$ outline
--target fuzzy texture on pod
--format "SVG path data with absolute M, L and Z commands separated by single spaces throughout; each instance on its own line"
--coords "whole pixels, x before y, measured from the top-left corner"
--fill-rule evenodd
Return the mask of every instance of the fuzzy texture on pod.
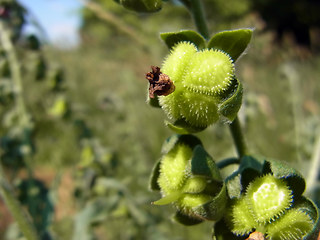
M 247 202 L 251 213 L 254 217 L 256 221 L 260 223 L 264 223 L 269 222 L 277 218 L 287 209 L 291 206 L 292 202 L 292 191 L 289 189 L 284 180 L 278 179 L 270 175 L 265 176 L 257 179 L 249 185 L 246 192 Z
M 236 85 L 233 82 L 235 78 L 234 73 L 234 65 L 232 60 L 229 55 L 222 51 L 214 49 L 205 49 L 199 52 L 194 44 L 187 42 L 180 42 L 174 46 L 169 55 L 164 62 L 162 68 L 162 72 L 168 75 L 175 85 L 175 91 L 167 96 L 159 96 L 160 105 L 171 119 L 177 120 L 182 119 L 192 126 L 197 127 L 206 127 L 218 121 L 221 117 L 220 106 L 230 97 L 230 91 L 235 94 L 239 94 L 240 98 L 237 98 L 237 103 L 232 104 L 237 107 L 231 110 L 237 113 L 240 107 L 242 91 L 233 91 Z M 232 115 L 237 115 L 228 113 L 228 117 Z
M 157 182 L 161 191 L 162 198 L 153 203 L 157 205 L 163 205 L 172 203 L 177 209 L 181 213 L 195 219 L 204 220 L 204 219 L 213 220 L 217 220 L 216 218 L 223 215 L 217 212 L 216 214 L 206 211 L 216 211 L 214 208 L 204 207 L 203 206 L 213 200 L 215 196 L 219 193 L 219 190 L 215 192 L 214 186 L 210 178 L 204 176 L 194 175 L 191 170 L 191 160 L 195 153 L 190 146 L 182 143 L 177 143 L 168 153 L 164 155 L 160 162 L 160 173 Z M 221 185 L 217 183 L 217 185 Z
M 306 212 L 294 207 L 292 202 L 293 200 L 292 192 L 286 183 L 284 179 L 279 179 L 271 175 L 267 175 L 262 177 L 259 177 L 249 184 L 245 194 L 232 204 L 231 210 L 226 219 L 233 233 L 240 236 L 249 234 L 251 232 L 255 229 L 260 232 L 264 233 L 269 240 L 299 240 L 312 230 L 314 222 Z

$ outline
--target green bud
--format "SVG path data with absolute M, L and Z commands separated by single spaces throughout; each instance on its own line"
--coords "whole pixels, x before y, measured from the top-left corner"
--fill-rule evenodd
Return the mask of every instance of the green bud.
M 159 101 L 161 106 L 169 117 L 176 121 L 182 120 L 192 127 L 202 129 L 216 122 L 222 118 L 228 121 L 233 121 L 241 105 L 242 97 L 242 87 L 240 83 L 234 76 L 234 66 L 233 61 L 228 54 L 220 50 L 206 49 L 198 51 L 195 45 L 189 42 L 179 42 L 172 50 L 170 54 L 165 60 L 162 68 L 162 72 L 169 76 L 175 87 L 175 91 L 166 96 L 159 96 Z
M 120 0 L 120 4 L 122 4 L 125 8 L 138 12 L 150 13 L 159 11 L 162 7 L 162 0 Z
M 172 203 L 177 208 L 179 215 L 178 221 L 185 224 L 188 218 L 202 220 L 218 220 L 222 217 L 226 203 L 226 189 L 220 176 L 216 169 L 214 161 L 205 151 L 202 146 L 194 136 L 190 135 L 176 135 L 165 144 L 171 148 L 165 153 L 156 169 L 159 173 L 154 173 L 153 176 L 156 176 L 158 185 L 162 195 L 161 199 L 153 203 L 156 205 L 163 205 Z
M 231 204 L 231 212 L 227 215 L 226 219 L 233 233 L 237 235 L 246 235 L 255 230 L 264 234 L 269 240 L 300 240 L 310 232 L 313 228 L 314 223 L 312 216 L 314 209 L 309 203 L 308 200 L 302 199 L 300 203 L 293 203 L 293 192 L 289 188 L 285 180 L 276 178 L 272 175 L 267 175 L 255 179 L 248 187 L 245 194 Z

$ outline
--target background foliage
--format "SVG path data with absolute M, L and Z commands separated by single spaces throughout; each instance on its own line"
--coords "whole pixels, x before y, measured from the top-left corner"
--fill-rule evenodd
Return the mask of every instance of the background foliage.
M 1 48 L 0 111 L 1 160 L 5 166 L 6 175 L 23 205 L 28 208 L 43 239 L 206 239 L 211 234 L 211 227 L 209 223 L 187 228 L 167 220 L 175 211 L 169 207 L 153 207 L 150 203 L 159 197 L 148 191 L 149 174 L 154 163 L 159 157 L 162 143 L 172 133 L 163 125 L 164 113 L 146 104 L 147 84 L 144 74 L 150 70 L 150 65 L 160 65 L 167 52 L 165 45 L 160 41 L 159 32 L 174 31 L 181 29 L 194 29 L 192 20 L 185 9 L 176 1 L 167 1 L 160 12 L 152 15 L 140 15 L 127 11 L 115 2 L 108 0 L 98 0 L 100 12 L 89 6 L 81 11 L 83 22 L 80 30 L 82 42 L 77 49 L 63 50 L 44 45 L 37 47 L 34 43 L 35 36 L 19 36 L 20 30 L 26 23 L 27 9 L 16 9 L 14 47 L 21 65 L 24 105 L 31 119 L 28 126 L 24 125 L 18 130 L 11 113 L 16 99 L 10 87 L 12 74 L 8 68 L 7 55 Z M 318 54 L 318 17 L 311 15 L 307 17 L 296 11 L 302 3 L 296 2 L 297 8 L 281 9 L 281 16 L 292 14 L 302 21 L 310 37 L 309 43 L 298 41 L 293 27 L 277 26 L 276 13 L 266 11 L 266 1 L 204 0 L 211 33 L 238 27 L 255 27 L 255 34 L 247 53 L 237 64 L 237 75 L 244 85 L 244 104 L 240 115 L 242 120 L 249 145 L 254 152 L 283 160 L 298 168 L 307 177 L 312 156 L 319 146 L 315 145 L 320 135 L 319 120 L 319 107 L 320 86 L 318 82 L 320 58 Z M 215 160 L 235 154 L 227 128 L 221 123 L 200 134 L 205 147 Z M 18 239 L 19 231 L 2 202 L 0 208 L 0 239 Z M 300 1 L 305 3 L 304 8 L 317 9 L 318 5 L 312 1 Z M 269 8 L 279 4 L 269 1 Z M 12 4 L 12 1 L 5 1 L 0 4 Z M 26 145 L 29 150 L 25 154 Z

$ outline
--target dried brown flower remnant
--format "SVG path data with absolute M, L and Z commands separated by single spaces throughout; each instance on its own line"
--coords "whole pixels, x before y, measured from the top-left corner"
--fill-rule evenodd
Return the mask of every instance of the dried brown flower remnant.
M 147 73 L 146 75 L 146 79 L 148 80 L 150 84 L 149 89 L 149 97 L 154 99 L 155 95 L 154 97 L 155 94 L 159 96 L 163 95 L 165 96 L 171 93 L 175 90 L 175 87 L 173 83 L 170 79 L 168 75 L 164 74 L 161 72 L 159 67 L 155 66 L 151 66 L 152 71 Z
M 253 232 L 253 234 L 252 232 L 246 240 L 265 240 L 264 235 L 260 232 Z

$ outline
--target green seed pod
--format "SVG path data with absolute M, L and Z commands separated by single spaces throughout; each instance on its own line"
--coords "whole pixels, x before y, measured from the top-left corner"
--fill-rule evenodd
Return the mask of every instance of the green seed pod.
M 263 233 L 266 237 L 266 239 L 275 240 L 300 240 L 313 229 L 314 222 L 311 215 L 313 210 L 308 201 L 303 199 L 298 203 L 293 204 L 293 192 L 289 188 L 285 180 L 277 178 L 271 175 L 267 175 L 259 178 L 250 183 L 245 194 L 231 204 L 231 210 L 225 219 L 228 222 L 232 232 L 237 235 L 247 235 L 255 229 L 257 231 Z
M 165 60 L 162 68 L 162 72 L 169 76 L 175 87 L 175 91 L 166 96 L 159 96 L 159 101 L 161 106 L 169 117 L 176 121 L 183 120 L 192 127 L 197 128 L 204 128 L 216 122 L 222 117 L 229 121 L 233 121 L 241 105 L 242 97 L 242 87 L 240 83 L 234 76 L 234 65 L 232 60 L 229 55 L 219 50 L 207 49 L 200 51 L 191 43 L 187 42 L 181 42 L 174 46 L 170 54 Z
M 237 200 L 235 204 L 233 204 L 231 213 L 232 219 L 228 221 L 231 226 L 233 233 L 237 235 L 245 235 L 250 233 L 255 228 L 256 224 L 255 220 L 251 214 L 249 209 L 245 198 L 241 198 Z
M 267 234 L 271 240 L 298 240 L 303 239 L 304 236 L 312 230 L 314 224 L 310 217 L 304 212 L 297 209 L 290 209 L 285 215 L 275 222 L 267 226 Z
M 213 160 L 205 151 L 202 147 L 200 142 L 194 136 L 188 135 L 178 135 L 178 137 L 173 137 L 173 142 L 170 140 L 166 143 L 171 147 L 162 158 L 159 164 L 159 172 L 156 180 L 163 198 L 153 203 L 157 205 L 173 204 L 181 215 L 180 219 L 182 223 L 186 220 L 181 220 L 181 216 L 185 216 L 189 218 L 196 219 L 203 221 L 204 219 L 211 220 L 218 220 L 222 217 L 226 203 L 226 189 L 220 175 L 216 170 Z
M 137 12 L 150 13 L 159 11 L 162 7 L 162 0 L 120 0 L 120 4 L 121 4 L 126 8 Z

